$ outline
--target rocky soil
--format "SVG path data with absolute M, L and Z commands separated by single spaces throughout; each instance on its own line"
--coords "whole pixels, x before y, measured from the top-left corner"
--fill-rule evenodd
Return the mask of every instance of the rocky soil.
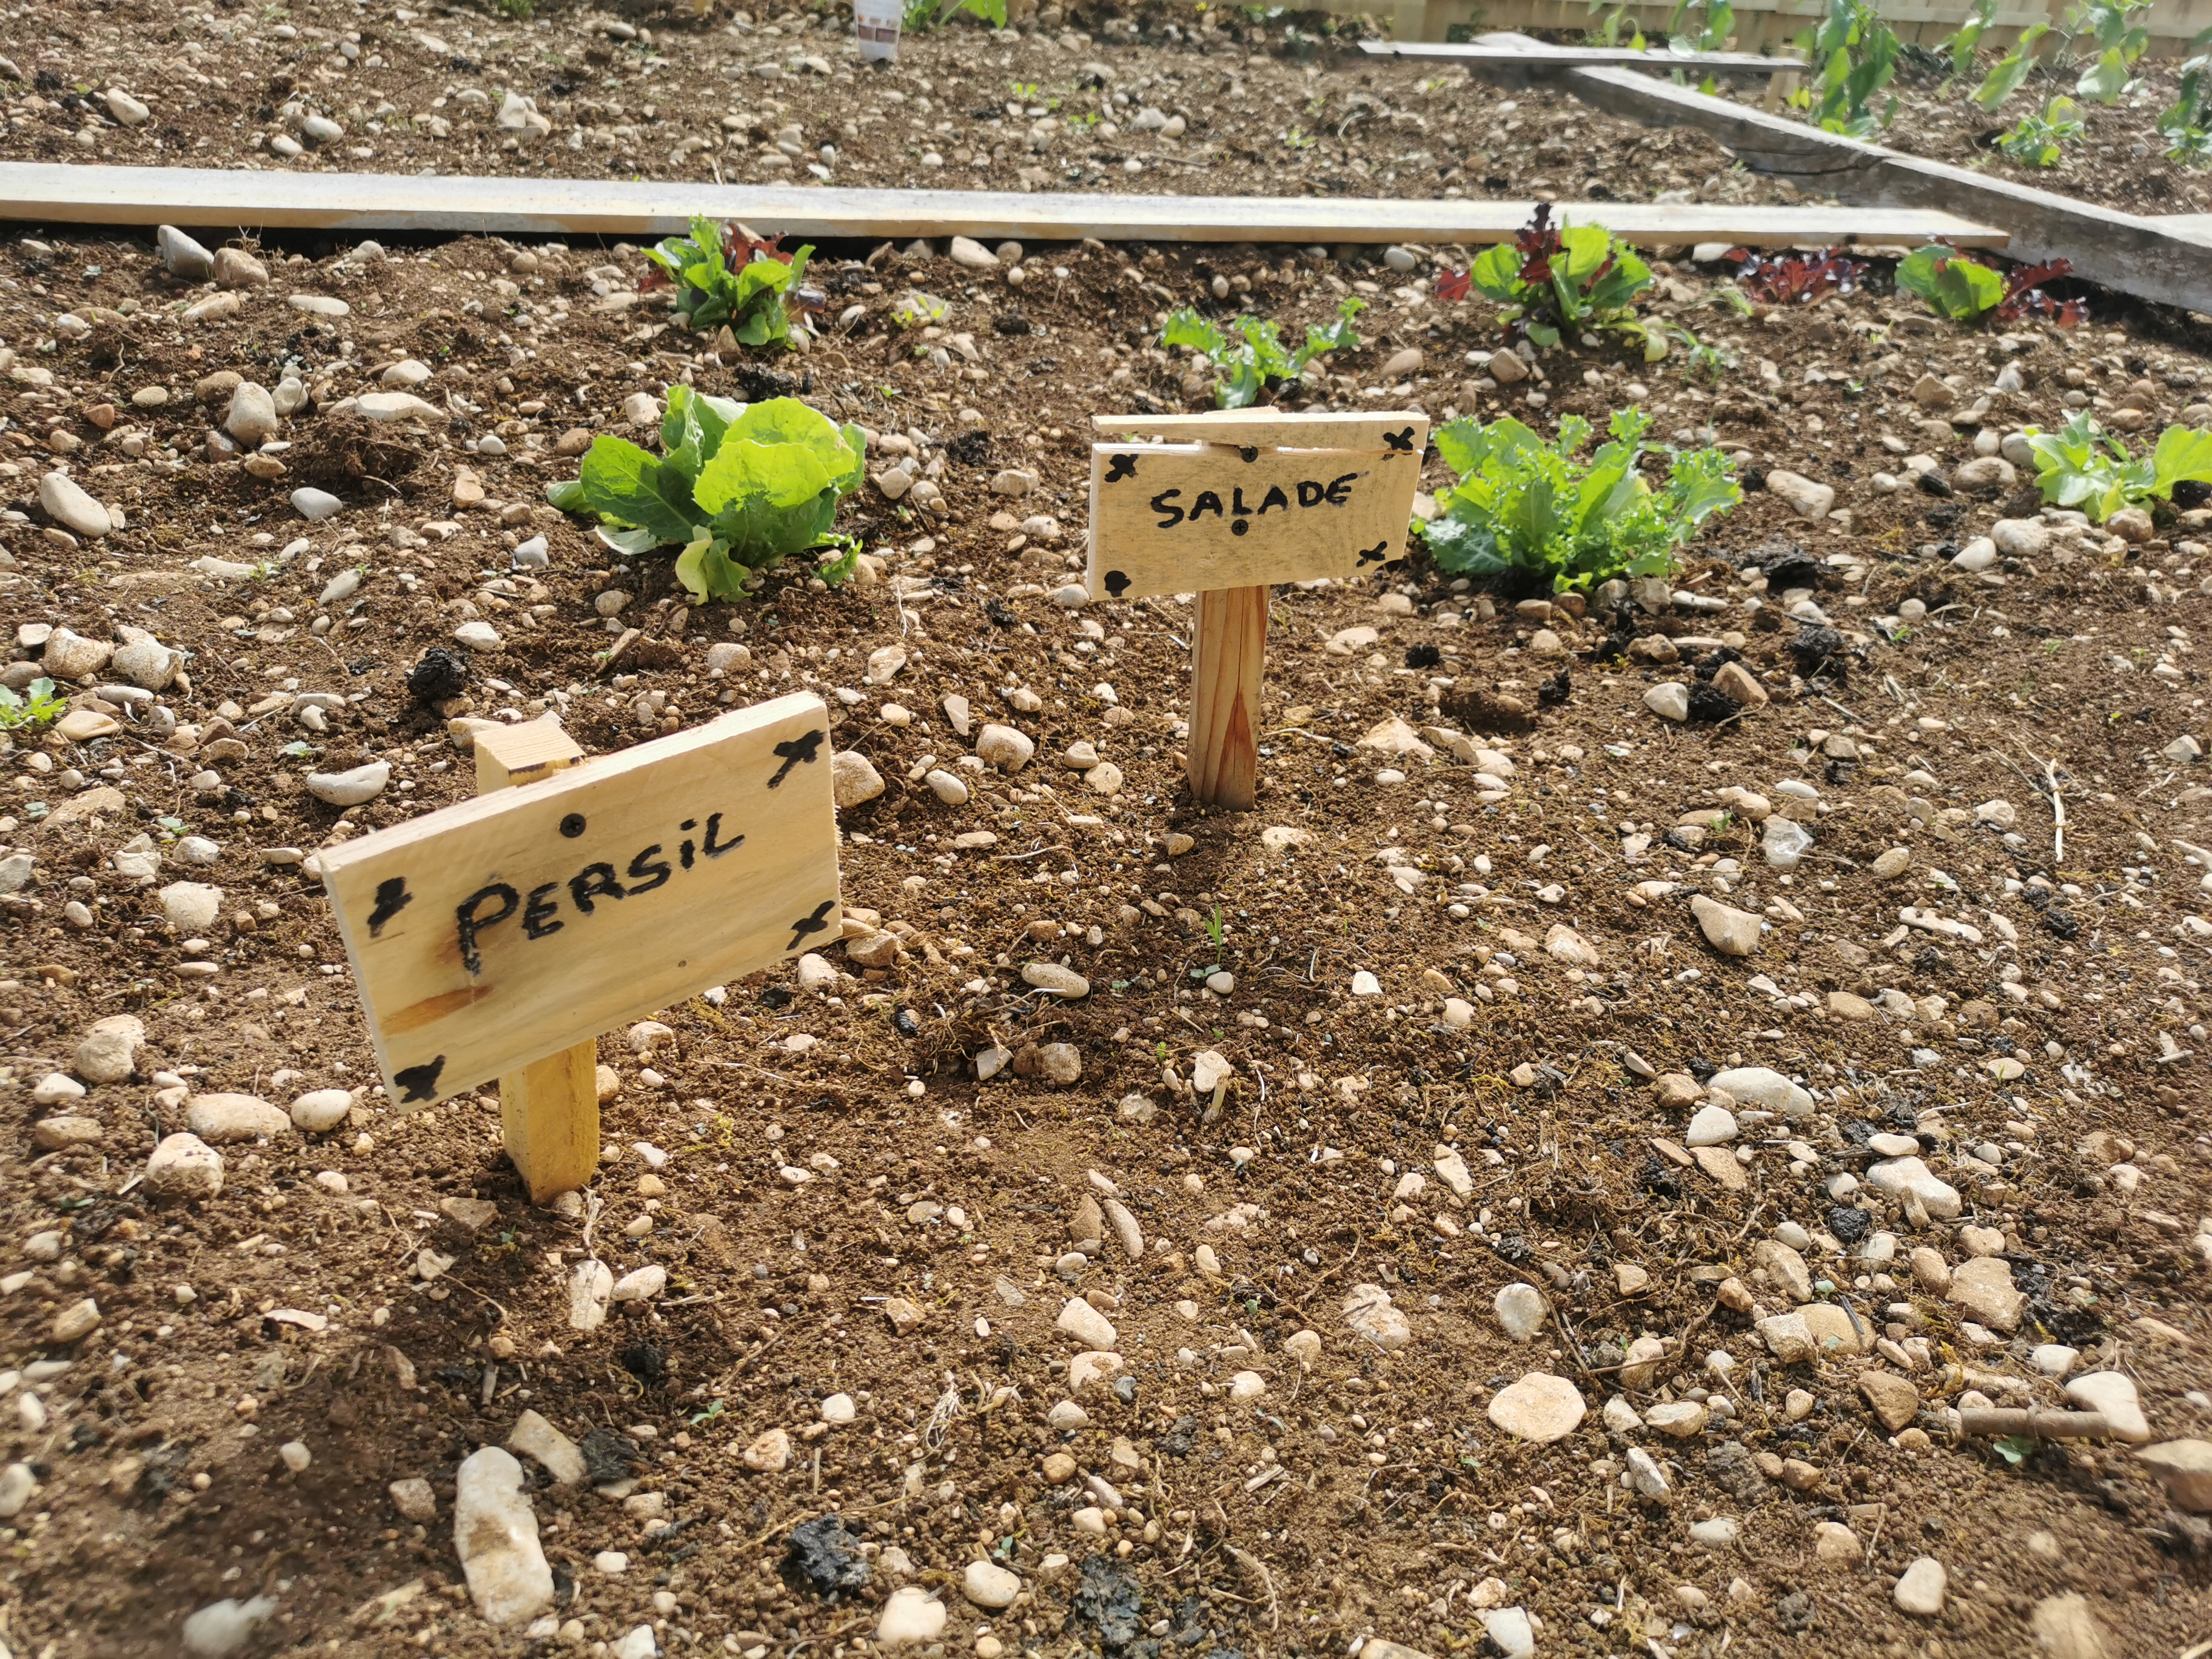
M 963 25 L 906 37 L 896 67 L 860 64 L 848 9 L 630 21 L 567 9 L 535 19 L 359 7 L 320 0 L 251 13 L 178 13 L 135 3 L 95 9 L 43 41 L 19 40 L 0 64 L 0 158 L 112 164 L 605 177 L 747 183 L 1166 193 L 1794 201 L 1791 186 L 1735 172 L 1721 149 L 1699 135 L 1656 133 L 1595 112 L 1555 92 L 1500 92 L 1441 65 L 1372 64 L 1320 53 L 1311 30 L 1222 9 L 1087 16 L 1079 30 L 1053 5 L 995 35 Z
M 2195 625 L 2207 602 L 2206 509 L 2094 529 L 2022 490 L 2017 428 L 2086 404 L 2135 439 L 2208 411 L 2203 339 L 2100 298 L 2089 331 L 1985 337 L 1937 326 L 1883 284 L 1820 308 L 1746 319 L 1717 301 L 1717 268 L 1666 260 L 1656 302 L 1734 360 L 1716 379 L 1583 349 L 1507 359 L 1487 307 L 1439 304 L 1428 249 L 1346 265 L 1300 249 L 825 249 L 823 333 L 802 354 L 744 354 L 668 326 L 634 250 L 501 245 L 185 247 L 19 234 L 0 249 L 0 552 L 13 692 L 53 678 L 67 711 L 7 740 L 0 1146 L 0 1638 L 23 1653 L 680 1653 L 1238 1654 L 2106 1655 L 2182 1651 L 2206 1629 L 2208 1152 L 2202 1117 L 2211 830 Z M 843 941 L 600 1039 L 604 1155 L 589 1194 L 534 1209 L 504 1164 L 490 1091 L 404 1116 L 384 1101 L 312 859 L 319 848 L 468 796 L 479 723 L 556 718 L 594 753 L 805 688 L 829 702 L 845 772 Z M 1710 430 L 1755 487 L 1669 582 L 1579 604 L 1454 581 L 1420 561 L 1360 585 L 1283 589 L 1273 605 L 1259 809 L 1193 811 L 1181 785 L 1188 601 L 1091 602 L 1078 586 L 1091 411 L 1204 404 L 1206 386 L 1151 343 L 1171 304 L 1318 319 L 1353 290 L 1365 344 L 1313 371 L 1303 404 L 1553 418 L 1640 403 L 1683 442 Z M 846 586 L 789 569 L 743 605 L 687 607 L 664 559 L 625 562 L 541 502 L 592 431 L 641 432 L 675 381 L 748 398 L 788 387 L 872 431 L 872 483 L 842 515 L 871 552 Z M 1993 1408 L 2093 1413 L 2089 1438 L 1991 1437 Z M 926 330 L 889 321 L 915 288 L 947 303 Z

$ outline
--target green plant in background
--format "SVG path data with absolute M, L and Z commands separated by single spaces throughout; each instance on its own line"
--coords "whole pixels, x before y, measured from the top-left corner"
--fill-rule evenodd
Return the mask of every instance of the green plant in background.
M 1651 359 L 1666 355 L 1663 343 L 1653 353 L 1653 339 L 1632 309 L 1634 299 L 1654 283 L 1650 268 L 1638 253 L 1602 226 L 1552 226 L 1550 203 L 1538 203 L 1531 223 L 1517 233 L 1513 242 L 1495 244 L 1475 259 L 1465 276 L 1449 288 L 1439 278 L 1437 292 L 1445 298 L 1461 298 L 1470 285 L 1502 306 L 1500 319 L 1510 333 L 1517 331 L 1540 346 L 1555 346 L 1564 332 L 1600 329 L 1618 332 L 1644 346 Z
M 741 344 L 757 346 L 787 340 L 791 309 L 809 310 L 814 296 L 800 284 L 812 246 L 787 255 L 775 246 L 781 239 L 757 240 L 701 216 L 694 218 L 690 236 L 667 238 L 646 253 L 661 274 L 658 279 L 678 288 L 677 313 L 690 327 L 702 331 L 726 325 Z
M 1330 351 L 1356 349 L 1361 342 L 1351 324 L 1365 302 L 1355 296 L 1342 301 L 1337 319 L 1327 327 L 1310 324 L 1304 341 L 1294 349 L 1285 349 L 1275 323 L 1247 316 L 1233 319 L 1224 329 L 1187 307 L 1170 315 L 1162 335 L 1163 348 L 1189 347 L 1208 360 L 1216 370 L 1215 401 L 1219 408 L 1243 408 L 1253 404 L 1270 385 L 1297 378 L 1313 360 Z
M 2148 13 L 2152 0 L 2079 0 L 2063 18 L 2070 46 L 2078 48 L 2086 34 L 2094 56 L 2077 80 L 2076 93 L 2094 102 L 2107 105 L 2116 102 L 2130 83 L 2133 66 L 2147 49 L 2149 37 L 2147 27 L 2135 21 L 2138 14 Z
M 906 0 L 902 22 L 902 29 L 920 33 L 931 31 L 963 11 L 973 15 L 994 28 L 1004 29 L 1008 22 L 1006 0 Z
M 1972 326 L 1990 322 L 2011 325 L 2039 315 L 2047 317 L 2063 329 L 2075 327 L 2085 319 L 2086 310 L 2081 300 L 2057 301 L 2044 291 L 2041 284 L 2069 273 L 2070 263 L 2062 258 L 2033 264 L 2013 264 L 1999 271 L 1945 244 L 1920 247 L 1897 265 L 1897 286 L 1918 295 L 1942 317 Z
M 2212 72 L 2212 52 L 2203 49 L 2212 46 L 2212 27 L 2197 35 L 2191 47 L 2197 54 L 2182 64 L 2179 91 L 2175 103 L 2158 116 L 2157 129 L 2168 142 L 2167 158 L 2193 167 L 2212 165 L 2212 98 L 2208 98 L 2207 74 Z
M 1735 17 L 1732 0 L 1679 0 L 1666 27 L 1669 45 L 1677 51 L 1715 52 L 1724 50 L 1734 28 Z M 1703 14 L 1702 21 L 1693 33 L 1684 27 L 1692 12 Z
M 2026 115 L 1997 140 L 1997 147 L 2005 155 L 2024 165 L 2042 168 L 2056 167 L 2063 158 L 2065 146 L 2079 143 L 2086 131 L 2078 105 L 2070 97 L 2060 96 L 2051 100 L 2041 116 Z
M 1579 416 L 1562 416 L 1558 440 L 1549 443 L 1510 416 L 1486 424 L 1468 418 L 1451 422 L 1435 434 L 1438 454 L 1460 477 L 1457 483 L 1437 497 L 1437 516 L 1415 526 L 1440 569 L 1478 576 L 1518 569 L 1545 576 L 1555 591 L 1587 588 L 1617 576 L 1664 575 L 1674 569 L 1677 550 L 1690 540 L 1706 518 L 1741 501 L 1728 459 L 1720 450 L 1669 451 L 1668 482 L 1657 489 L 1639 471 L 1650 416 L 1632 407 L 1615 412 L 1610 422 L 1611 441 L 1583 457 L 1593 428 Z
M 2031 426 L 2024 433 L 2037 460 L 2037 483 L 2046 501 L 2081 511 L 2094 522 L 2103 523 L 2121 508 L 2172 501 L 2176 485 L 2185 482 L 2212 485 L 2212 430 L 2172 426 L 2165 429 L 2149 456 L 2132 459 L 2124 443 L 2099 426 L 2089 410 L 2079 410 L 2061 430 L 2050 434 Z
M 2010 51 L 1996 63 L 1972 94 L 1973 101 L 1984 111 L 1994 111 L 2013 94 L 2040 65 L 2035 52 L 2039 41 L 2051 32 L 2048 24 L 2035 23 L 2022 30 Z
M 681 545 L 675 574 L 701 600 L 738 598 L 749 574 L 774 568 L 787 556 L 816 545 L 828 537 L 839 501 L 859 488 L 863 476 L 865 440 L 857 426 L 839 426 L 797 399 L 778 398 L 746 405 L 671 386 L 659 458 L 626 440 L 600 435 L 583 459 L 579 478 L 549 488 L 548 501 L 562 512 L 597 514 L 601 540 L 619 552 L 635 556 L 663 545 Z
M 1958 30 L 1936 42 L 1934 50 L 1949 58 L 1953 79 L 1962 76 L 1972 67 L 1977 48 L 1983 35 L 1995 24 L 1998 0 L 1975 0 L 1972 12 Z
M 66 712 L 66 702 L 50 678 L 41 677 L 32 681 L 22 695 L 5 687 L 0 687 L 0 731 L 11 732 L 48 726 Z
M 1869 112 L 1870 101 L 1894 76 L 1900 46 L 1898 39 L 1870 0 L 1831 0 L 1828 15 L 1809 41 L 1808 62 L 1819 66 L 1814 88 L 1803 88 L 1796 96 L 1801 106 L 1812 108 L 1814 123 L 1826 131 L 1863 138 L 1881 125 L 1886 126 L 1894 114 L 1895 98 L 1890 99 L 1879 121 Z

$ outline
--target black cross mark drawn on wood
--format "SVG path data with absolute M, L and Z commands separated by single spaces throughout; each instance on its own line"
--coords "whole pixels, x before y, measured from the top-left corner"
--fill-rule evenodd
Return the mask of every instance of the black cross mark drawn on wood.
M 432 1100 L 435 1096 L 438 1079 L 446 1062 L 446 1056 L 440 1054 L 431 1060 L 396 1073 L 395 1079 L 403 1088 L 402 1102 L 420 1102 Z
M 1393 451 L 1411 453 L 1413 449 L 1412 436 L 1413 428 L 1410 426 L 1397 433 L 1383 432 L 1382 436 L 1387 447 Z
M 1135 477 L 1138 457 L 1124 453 L 1109 456 L 1109 468 L 1104 481 L 1109 483 Z
M 826 918 L 830 911 L 836 907 L 837 900 L 823 901 L 811 914 L 791 924 L 793 931 L 792 939 L 787 949 L 795 949 L 802 939 L 811 934 L 826 931 L 828 925 Z
M 824 734 L 821 730 L 809 732 L 799 738 L 775 745 L 773 752 L 782 760 L 782 764 L 768 782 L 767 787 L 773 789 L 778 787 L 795 765 L 802 763 L 811 763 L 817 759 Z
M 1370 562 L 1382 562 L 1389 544 L 1387 540 L 1370 549 L 1359 550 L 1358 554 L 1358 564 L 1363 567 Z
M 414 896 L 407 890 L 406 878 L 403 876 L 381 880 L 376 890 L 374 908 L 368 920 L 372 939 L 380 936 L 381 929 L 413 900 Z
M 1117 599 L 1132 586 L 1132 580 L 1126 572 L 1117 569 L 1106 571 L 1103 578 L 1105 586 L 1112 596 Z

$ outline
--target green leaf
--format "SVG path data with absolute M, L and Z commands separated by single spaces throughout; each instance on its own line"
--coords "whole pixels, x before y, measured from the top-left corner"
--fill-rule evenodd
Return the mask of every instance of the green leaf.
M 548 486 L 545 494 L 548 503 L 561 512 L 573 514 L 586 511 L 588 506 L 586 494 L 580 480 L 568 480 Z
M 674 572 L 679 580 L 697 599 L 728 601 L 740 597 L 746 568 L 730 561 L 726 545 L 718 539 L 702 538 L 689 544 L 675 561 Z
M 2175 483 L 2188 481 L 2212 483 L 2212 430 L 2172 426 L 2165 429 L 2154 447 L 2153 457 L 2153 492 L 2161 499 L 2171 500 Z
M 747 508 L 759 503 L 778 510 L 797 506 L 833 489 L 832 476 L 818 457 L 803 446 L 759 442 L 737 437 L 732 433 L 701 473 L 695 492 L 699 507 L 717 518 L 730 507 Z
M 1516 301 L 1520 296 L 1519 272 L 1522 262 L 1518 249 L 1510 242 L 1494 244 L 1473 261 L 1469 271 L 1470 279 L 1476 289 L 1494 301 L 1503 303 Z
M 2109 105 L 2116 102 L 2125 88 L 2130 77 L 2128 60 L 2119 47 L 2115 46 L 2102 52 L 2090 66 L 2082 72 L 2076 83 L 2076 92 L 2097 104 Z
M 1998 62 L 1972 94 L 1972 100 L 1985 111 L 1993 111 L 2021 87 L 2038 66 L 2034 46 L 2050 31 L 2048 23 L 2034 23 L 2023 29 L 2010 52 Z
M 587 507 L 612 520 L 650 532 L 659 542 L 686 543 L 694 536 L 695 509 L 689 482 L 635 444 L 603 434 L 596 439 L 580 468 L 580 481 Z

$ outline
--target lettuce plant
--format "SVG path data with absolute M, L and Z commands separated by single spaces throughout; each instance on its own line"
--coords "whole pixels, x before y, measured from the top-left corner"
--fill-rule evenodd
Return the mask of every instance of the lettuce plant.
M 2061 95 L 2050 100 L 2042 116 L 2023 115 L 2013 128 L 1997 139 L 1997 148 L 2011 160 L 2038 168 L 2053 168 L 2063 160 L 2066 146 L 2081 141 L 2086 130 L 2076 101 Z
M 1170 316 L 1162 337 L 1163 348 L 1191 347 L 1213 364 L 1217 375 L 1215 395 L 1218 408 L 1242 408 L 1254 404 L 1266 388 L 1298 376 L 1312 360 L 1332 350 L 1356 349 L 1361 342 L 1350 325 L 1365 302 L 1353 296 L 1341 301 L 1338 319 L 1327 327 L 1310 324 L 1304 342 L 1295 349 L 1285 349 L 1275 323 L 1247 316 L 1233 319 L 1224 329 L 1186 307 Z
M 1510 416 L 1485 424 L 1467 418 L 1449 423 L 1435 434 L 1438 453 L 1461 478 L 1437 498 L 1437 517 L 1417 526 L 1439 568 L 1475 576 L 1519 569 L 1549 578 L 1553 590 L 1583 589 L 1615 577 L 1662 575 L 1674 570 L 1675 555 L 1708 517 L 1742 500 L 1725 454 L 1716 449 L 1671 451 L 1667 484 L 1656 489 L 1638 471 L 1650 417 L 1632 407 L 1612 416 L 1609 441 L 1582 457 L 1593 428 L 1578 416 L 1562 416 L 1558 441 L 1549 443 Z
M 2038 314 L 2046 315 L 2062 329 L 2070 329 L 2086 319 L 2086 307 L 2079 299 L 2060 302 L 2044 292 L 2040 284 L 2069 273 L 2071 265 L 2063 258 L 2035 264 L 2013 264 L 2001 272 L 1945 244 L 1921 246 L 1898 264 L 1896 274 L 1898 286 L 1920 296 L 1933 309 L 1947 319 L 1971 325 L 1990 322 L 2008 325 Z
M 23 696 L 7 687 L 0 687 L 0 732 L 40 727 L 52 723 L 66 712 L 66 702 L 50 678 L 41 677 L 33 680 Z
M 1594 328 L 1614 331 L 1644 343 L 1647 331 L 1631 313 L 1632 303 L 1654 280 L 1648 266 L 1635 251 L 1601 226 L 1553 226 L 1550 203 L 1538 203 L 1530 223 L 1517 233 L 1514 242 L 1496 244 L 1476 258 L 1466 276 L 1437 282 L 1441 297 L 1462 299 L 1470 285 L 1499 304 L 1509 336 L 1517 331 L 1540 346 L 1554 346 L 1563 333 Z
M 2172 500 L 2177 483 L 2212 484 L 2212 430 L 2170 426 L 2161 434 L 2150 456 L 2133 459 L 2119 439 L 2102 430 L 2087 410 L 2078 411 L 2062 429 L 2050 434 L 2029 426 L 2024 432 L 2037 463 L 2037 482 L 2047 502 L 2082 511 L 2093 522 L 2103 523 L 2121 508 Z
M 583 459 L 578 479 L 550 487 L 547 499 L 562 512 L 597 514 L 601 540 L 619 552 L 635 556 L 664 545 L 680 545 L 675 574 L 698 600 L 734 599 L 750 573 L 772 569 L 786 557 L 826 541 L 840 501 L 859 488 L 864 474 L 864 438 L 856 426 L 838 426 L 795 398 L 776 398 L 748 406 L 678 386 L 671 386 L 659 458 L 629 441 L 600 435 Z
M 787 340 L 791 311 L 819 309 L 823 301 L 801 283 L 812 246 L 787 254 L 776 246 L 781 238 L 759 240 L 701 216 L 693 219 L 690 236 L 666 238 L 646 254 L 661 274 L 648 276 L 646 288 L 668 283 L 677 287 L 677 314 L 690 327 L 704 331 L 726 325 L 741 344 L 758 346 Z

